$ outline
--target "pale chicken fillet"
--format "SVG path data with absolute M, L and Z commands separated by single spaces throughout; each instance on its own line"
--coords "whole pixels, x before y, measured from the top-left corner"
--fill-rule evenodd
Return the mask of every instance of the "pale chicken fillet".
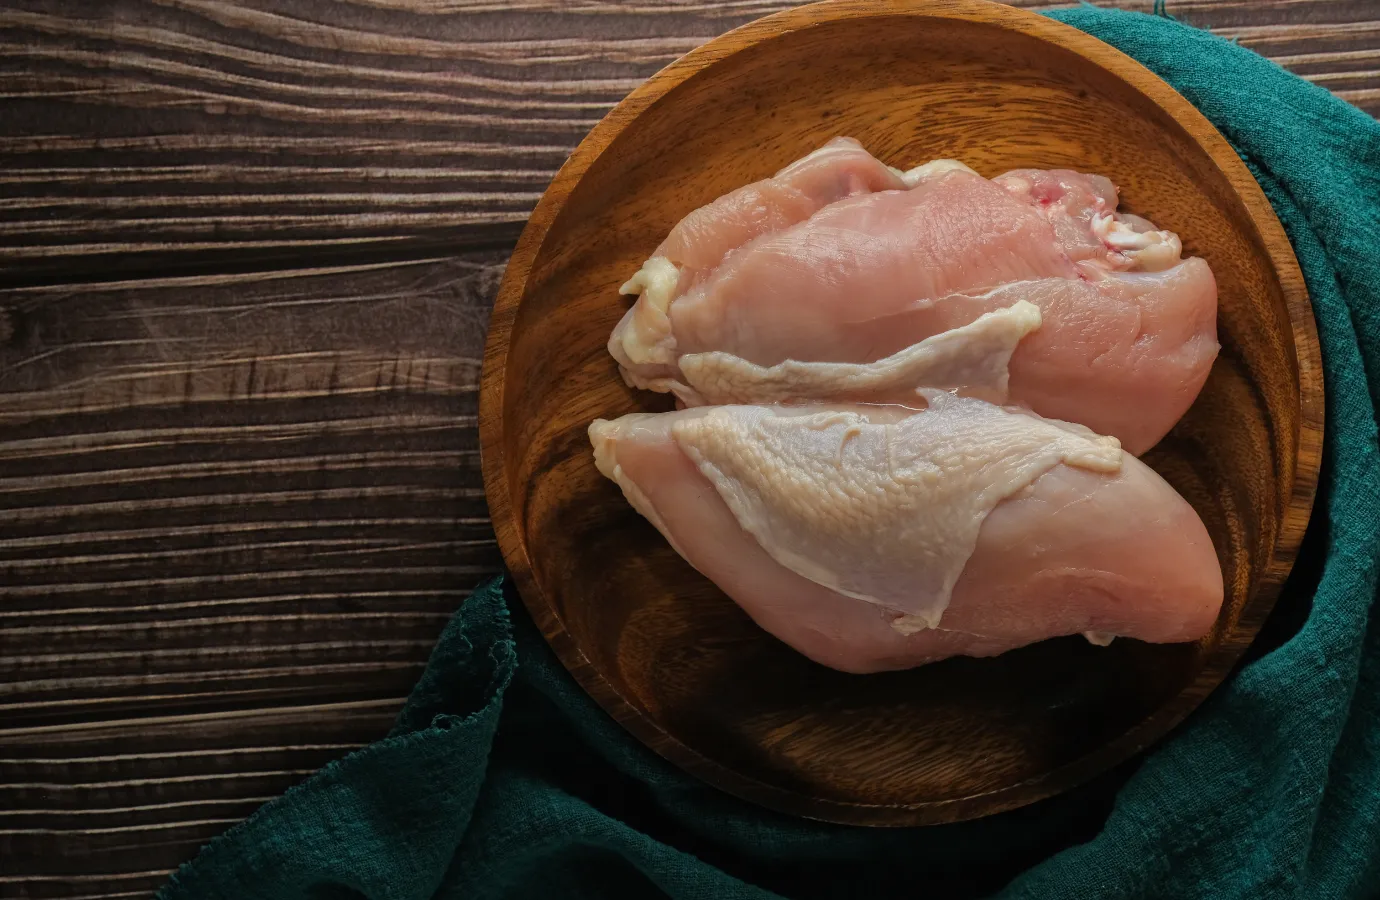
M 779 383 L 770 394 L 755 396 L 739 377 L 732 393 L 715 392 L 685 369 L 706 354 L 760 368 L 793 363 L 874 363 L 1003 306 L 1027 299 L 1041 309 L 1045 324 L 1018 349 L 1011 363 L 1010 400 L 1052 417 L 1075 420 L 1120 439 L 1128 451 L 1139 455 L 1159 440 L 1187 409 L 1204 384 L 1216 355 L 1216 284 L 1208 265 L 1200 259 L 1181 259 L 1178 237 L 1116 211 L 1116 188 L 1105 178 L 1064 171 L 1019 170 L 990 181 L 948 161 L 902 174 L 910 189 L 859 193 L 824 207 L 795 225 L 761 233 L 723 256 L 712 272 L 687 282 L 667 259 L 655 255 L 627 288 L 643 292 L 608 343 L 629 385 L 674 393 L 687 405 L 784 400 Z M 865 399 L 857 394 L 819 393 L 819 379 L 798 368 L 809 379 L 794 394 L 805 399 Z M 659 270 L 663 273 L 660 292 L 641 287 Z M 633 327 L 655 317 L 652 328 Z
M 904 176 L 877 160 L 854 139 L 839 137 L 782 169 L 772 177 L 743 186 L 690 213 L 676 225 L 652 255 L 664 257 L 685 270 L 709 270 L 717 267 L 727 253 L 756 237 L 803 221 L 823 207 L 856 194 L 905 188 Z
M 639 293 L 643 300 L 628 311 L 619 327 L 640 363 L 671 360 L 670 345 L 664 346 L 669 333 L 666 313 L 670 302 L 713 273 L 728 253 L 758 237 L 804 221 L 825 206 L 856 194 L 906 188 L 902 173 L 881 163 L 851 138 L 837 137 L 768 178 L 740 187 L 691 212 L 675 225 L 647 262 L 622 288 L 623 293 Z M 621 340 L 609 348 L 617 356 L 625 342 Z
M 1119 201 L 1117 188 L 1107 177 L 1066 170 L 1021 169 L 1008 172 L 994 179 L 994 183 L 1039 209 L 1054 228 L 1056 239 L 1070 257 L 1088 272 L 1102 270 L 1155 272 L 1171 267 L 1181 261 L 1182 243 L 1175 233 L 1155 228 L 1149 221 L 1137 216 L 1116 211 Z
M 915 189 L 861 193 L 827 205 L 796 225 L 763 233 L 727 254 L 710 275 L 687 289 L 680 285 L 667 296 L 669 258 L 655 254 L 623 290 L 642 294 L 610 338 L 609 349 L 631 378 L 644 382 L 675 375 L 674 360 L 680 354 L 722 349 L 765 366 L 786 359 L 828 359 L 828 331 L 839 321 L 866 319 L 893 312 L 903 305 L 1022 278 L 1051 276 L 1076 277 L 1077 267 L 1053 242 L 1053 229 L 1037 209 L 981 177 L 956 168 L 921 181 Z M 653 312 L 665 302 L 665 321 L 654 321 Z
M 875 319 L 840 324 L 832 334 L 834 362 L 790 360 L 763 367 L 726 351 L 686 354 L 678 360 L 683 393 L 695 405 L 838 399 L 856 402 L 901 402 L 919 386 L 958 388 L 971 383 L 973 367 L 957 373 L 905 364 L 939 343 L 965 341 L 972 333 L 990 336 L 1000 327 L 1011 344 L 1003 357 L 987 357 L 985 361 L 1009 366 L 1009 376 L 995 390 L 974 395 L 1025 406 L 1049 417 L 1080 422 L 1117 437 L 1128 451 L 1138 455 L 1156 444 L 1193 403 L 1210 372 L 1219 348 L 1215 335 L 1216 286 L 1206 263 L 1195 257 L 1161 273 L 1110 273 L 1095 282 L 1054 278 L 1015 282 L 981 292 L 954 294 Z
M 717 584 L 764 629 L 824 666 L 857 673 L 906 668 L 956 655 L 991 656 L 1047 638 L 1083 633 L 1100 642 L 1119 635 L 1155 642 L 1192 641 L 1209 631 L 1223 601 L 1222 575 L 1206 529 L 1188 504 L 1148 467 L 1087 431 L 951 395 L 929 394 L 934 406 L 924 411 L 858 407 L 719 407 L 597 421 L 589 428 L 598 466 L 689 563 Z M 915 420 L 928 415 L 946 419 L 923 428 Z

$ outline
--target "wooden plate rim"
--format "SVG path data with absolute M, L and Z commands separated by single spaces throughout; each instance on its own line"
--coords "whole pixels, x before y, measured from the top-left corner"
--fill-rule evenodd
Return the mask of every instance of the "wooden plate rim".
M 537 204 L 509 261 L 493 311 L 482 365 L 479 414 L 481 463 L 487 500 L 500 548 L 522 600 L 561 662 L 605 711 L 661 756 L 714 786 L 765 807 L 792 814 L 839 823 L 881 826 L 912 826 L 967 820 L 1022 806 L 1072 788 L 1138 752 L 1176 726 L 1226 677 L 1273 607 L 1296 556 L 1312 511 L 1319 475 L 1324 428 L 1323 372 L 1316 324 L 1301 271 L 1282 226 L 1259 185 L 1228 142 L 1198 109 L 1142 64 L 1088 34 L 1038 14 L 983 0 L 911 0 L 889 3 L 864 0 L 828 0 L 766 16 L 713 39 L 662 69 L 618 104 L 573 151 Z M 550 230 L 581 177 L 631 122 L 672 90 L 731 54 L 800 30 L 839 20 L 888 17 L 959 20 L 998 27 L 1043 40 L 1080 56 L 1125 82 L 1168 113 L 1216 164 L 1242 200 L 1280 282 L 1290 322 L 1300 391 L 1294 479 L 1269 562 L 1236 622 L 1204 664 L 1196 679 L 1146 720 L 1091 753 L 1026 781 L 967 797 L 907 804 L 869 804 L 809 797 L 759 781 L 728 768 L 681 742 L 619 693 L 587 659 L 552 608 L 535 577 L 520 524 L 515 518 L 504 446 L 503 406 L 511 332 L 532 267 Z

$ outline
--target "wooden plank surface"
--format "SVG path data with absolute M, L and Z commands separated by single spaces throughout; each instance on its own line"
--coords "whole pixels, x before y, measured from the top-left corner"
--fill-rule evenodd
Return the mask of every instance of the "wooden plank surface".
M 479 486 L 474 394 L 487 311 L 508 250 L 544 186 L 579 138 L 628 90 L 675 56 L 736 25 L 790 4 L 762 0 L 513 0 L 240 0 L 131 0 L 90 4 L 4 0 L 0 19 L 0 897 L 145 897 L 195 848 L 328 760 L 383 734 L 447 616 L 475 583 L 499 568 Z M 1380 112 L 1380 7 L 1366 0 L 1170 0 L 1170 13 L 1239 40 L 1373 113 Z

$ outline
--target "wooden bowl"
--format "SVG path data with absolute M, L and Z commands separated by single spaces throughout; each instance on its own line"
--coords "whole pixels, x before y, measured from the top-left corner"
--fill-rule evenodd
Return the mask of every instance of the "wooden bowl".
M 773 15 L 711 42 L 666 68 L 629 96 L 581 143 L 540 201 L 511 259 L 494 312 L 484 364 L 480 417 L 485 482 L 498 540 L 526 605 L 563 663 L 602 706 L 654 750 L 715 786 L 768 807 L 829 821 L 911 826 L 978 817 L 1046 797 L 1092 777 L 1165 735 L 1223 679 L 1269 613 L 1301 540 L 1316 489 L 1324 403 L 1319 347 L 1304 283 L 1282 228 L 1249 171 L 1203 115 L 1149 71 L 1104 43 L 1041 16 L 975 0 L 924 3 L 830 2 Z M 1124 639 L 1099 649 L 1076 637 L 1050 641 L 986 660 L 956 659 L 899 673 L 853 677 L 815 665 L 758 629 L 738 607 L 682 560 L 594 467 L 585 428 L 593 418 L 670 408 L 666 397 L 625 387 L 604 344 L 629 301 L 616 292 L 681 216 L 732 188 L 768 175 L 836 134 L 854 136 L 882 160 L 904 168 L 935 157 L 959 157 L 989 177 L 1015 167 L 1068 167 L 1110 175 L 1122 188 L 1123 206 L 1181 234 L 1186 253 L 1207 258 L 1219 282 L 1221 355 L 1195 407 L 1147 460 L 1194 505 L 1212 533 L 1225 575 L 1226 602 L 1213 632 L 1197 644 L 1151 645 Z

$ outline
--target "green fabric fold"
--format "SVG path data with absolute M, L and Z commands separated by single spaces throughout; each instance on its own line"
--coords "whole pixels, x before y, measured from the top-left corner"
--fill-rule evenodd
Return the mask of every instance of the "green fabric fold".
M 691 779 L 646 750 L 594 705 L 557 663 L 506 584 L 491 581 L 469 596 L 446 630 L 389 737 L 330 765 L 209 845 L 161 891 L 161 900 L 291 900 L 554 897 L 795 898 L 855 897 L 1150 898 L 1179 897 L 1368 897 L 1380 893 L 1380 628 L 1369 628 L 1380 557 L 1380 464 L 1374 403 L 1380 380 L 1380 123 L 1247 50 L 1165 18 L 1083 7 L 1050 14 L 1119 48 L 1164 77 L 1218 126 L 1258 178 L 1293 242 L 1315 306 L 1326 369 L 1328 432 L 1317 512 L 1287 596 L 1245 664 L 1187 723 L 1146 756 L 1062 797 L 980 821 L 924 829 L 874 830 L 816 823 L 762 811 Z

